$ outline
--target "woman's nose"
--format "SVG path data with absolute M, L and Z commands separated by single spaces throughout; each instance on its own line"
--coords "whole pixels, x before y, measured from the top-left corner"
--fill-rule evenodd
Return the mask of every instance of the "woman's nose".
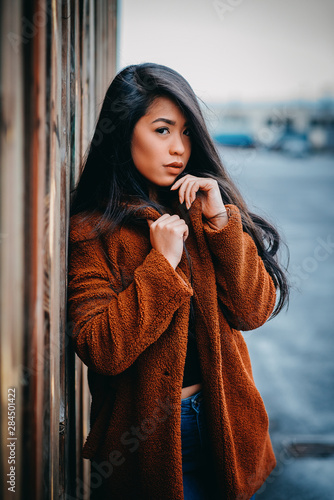
M 185 149 L 184 144 L 182 138 L 177 133 L 172 139 L 172 140 L 170 144 L 170 154 L 176 154 L 181 155 L 184 153 Z

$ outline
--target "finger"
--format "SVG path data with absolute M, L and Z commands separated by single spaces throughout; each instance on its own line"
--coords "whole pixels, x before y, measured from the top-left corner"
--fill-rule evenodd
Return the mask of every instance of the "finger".
M 184 201 L 186 205 L 187 209 L 189 209 L 193 200 L 192 199 L 192 193 L 194 192 L 196 198 L 196 194 L 195 194 L 198 189 L 198 184 L 195 179 L 191 179 L 187 184 L 184 191 Z
M 172 227 L 169 227 L 170 231 L 171 230 L 177 235 L 184 240 L 188 237 L 189 232 L 189 228 L 188 227 L 184 222 L 185 221 L 181 221 L 181 223 L 174 223 Z
M 171 217 L 174 217 L 167 213 L 165 214 L 164 214 L 160 217 L 153 223 L 156 225 L 158 225 L 163 222 L 167 220 Z
M 180 219 L 179 215 L 176 214 L 172 215 L 168 214 L 164 214 L 166 215 L 166 217 L 162 217 L 157 220 L 157 223 L 168 223 L 180 220 Z
M 162 221 L 167 220 L 165 219 L 169 217 L 169 214 L 163 214 L 162 216 L 157 219 L 158 220 L 153 221 L 149 219 L 147 219 L 147 222 L 149 226 L 150 230 L 155 230 L 158 224 Z
M 165 227 L 168 227 L 168 229 L 173 229 L 177 230 L 183 227 L 185 227 L 187 226 L 184 220 L 182 219 L 178 219 L 180 220 L 169 222 L 171 223 L 167 223 Z
M 188 174 L 176 180 L 176 182 L 172 185 L 171 190 L 173 190 L 179 188 L 183 182 L 187 180 L 192 177 L 194 177 L 190 174 Z
M 156 222 L 158 222 L 162 220 L 164 220 L 172 216 L 168 213 L 166 213 L 164 214 L 157 219 Z
M 192 180 L 192 179 L 188 177 L 180 186 L 179 189 L 179 198 L 181 205 L 185 200 L 185 193 L 188 185 Z
M 191 190 L 190 197 L 190 201 L 192 204 L 195 200 L 197 196 L 198 191 L 200 190 L 200 186 L 199 182 L 195 182 Z
M 183 240 L 184 241 L 186 240 L 189 234 L 189 230 L 188 225 L 184 223 L 183 225 L 180 225 L 179 229 L 181 233 Z
M 188 174 L 187 175 L 176 181 L 171 188 L 172 189 L 176 190 L 177 189 L 181 190 L 181 195 L 182 193 L 182 186 L 183 186 L 187 183 L 192 180 L 196 180 L 198 178 L 192 175 Z M 183 202 L 183 198 L 181 202 L 182 204 Z
M 191 205 L 196 198 L 196 193 L 199 189 L 199 183 L 195 180 L 191 182 L 190 181 L 186 188 L 184 198 L 185 196 L 185 201 L 187 209 L 188 209 L 192 206 Z
M 172 216 L 168 214 L 165 214 L 168 216 L 163 218 L 162 217 L 156 221 L 156 227 L 159 227 L 160 229 L 164 229 L 167 225 L 172 224 L 177 221 L 181 219 L 180 218 L 178 215 L 174 215 Z

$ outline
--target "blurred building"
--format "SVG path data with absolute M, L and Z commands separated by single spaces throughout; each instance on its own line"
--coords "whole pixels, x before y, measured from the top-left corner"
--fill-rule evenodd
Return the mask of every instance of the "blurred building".
M 247 103 L 233 102 L 226 104 L 211 104 L 208 109 L 204 109 L 209 125 L 210 131 L 217 143 L 227 146 L 250 147 L 261 147 L 278 150 L 294 156 L 300 156 L 314 152 L 325 151 L 334 151 L 334 99 L 324 98 L 315 102 L 303 100 L 297 100 L 268 103 Z
M 1 223 L 0 288 L 1 300 L 0 361 L 1 427 L 0 437 L 1 499 L 52 499 L 89 498 L 88 464 L 80 459 L 81 448 L 88 431 L 90 402 L 85 367 L 74 354 L 70 344 L 71 327 L 66 320 L 67 244 L 70 191 L 78 177 L 82 157 L 91 138 L 100 103 L 115 72 L 116 42 L 116 0 L 0 0 L 1 50 L 0 73 L 1 96 L 0 105 L 1 152 L 0 217 Z

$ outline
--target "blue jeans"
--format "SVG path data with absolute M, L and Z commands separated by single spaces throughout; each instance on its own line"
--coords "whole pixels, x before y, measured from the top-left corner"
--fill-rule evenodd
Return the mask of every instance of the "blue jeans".
M 215 476 L 214 467 L 208 437 L 205 410 L 202 392 L 199 392 L 187 398 L 181 399 L 181 433 L 184 500 L 223 500 L 221 496 L 218 492 L 217 480 Z M 255 496 L 249 500 L 254 500 Z

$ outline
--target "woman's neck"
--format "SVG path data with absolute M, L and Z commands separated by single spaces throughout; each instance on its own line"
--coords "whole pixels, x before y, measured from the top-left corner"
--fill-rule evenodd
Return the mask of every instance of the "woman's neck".
M 176 192 L 170 191 L 169 187 L 162 187 L 156 186 L 152 184 L 148 186 L 149 199 L 153 202 L 158 204 L 164 208 L 164 212 L 173 215 L 175 212 L 175 202 L 177 203 L 178 196 Z

